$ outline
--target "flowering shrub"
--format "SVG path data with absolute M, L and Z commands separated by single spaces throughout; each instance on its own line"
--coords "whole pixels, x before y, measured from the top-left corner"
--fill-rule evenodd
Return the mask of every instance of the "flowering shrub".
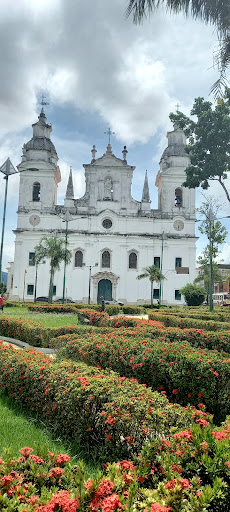
M 149 313 L 149 319 L 153 320 L 155 319 L 163 322 L 167 326 L 176 326 L 182 328 L 199 328 L 204 329 L 210 331 L 215 331 L 230 330 L 230 322 L 218 322 L 211 320 L 200 320 L 197 318 L 189 318 L 187 315 L 184 319 L 182 316 L 165 313 L 154 310 Z
M 82 361 L 88 364 L 112 369 L 120 374 L 130 378 L 135 378 L 139 381 L 168 396 L 169 400 L 184 405 L 190 403 L 197 407 L 201 398 L 207 407 L 208 411 L 215 415 L 215 421 L 223 421 L 226 415 L 230 413 L 230 360 L 229 355 L 205 349 L 193 348 L 188 342 L 169 341 L 166 336 L 153 339 L 138 328 L 132 330 L 132 337 L 126 336 L 126 331 L 118 332 L 112 331 L 102 334 L 91 332 L 90 336 L 82 338 L 71 335 L 65 338 L 66 347 L 62 349 L 60 356 Z
M 228 503 L 228 489 L 224 478 L 212 478 L 213 486 L 205 485 L 199 476 L 187 478 L 174 470 L 169 477 L 167 470 L 156 473 L 155 470 L 147 472 L 150 468 L 149 451 L 147 453 L 147 467 L 140 468 L 143 462 L 142 455 L 137 465 L 128 460 L 122 460 L 106 466 L 106 474 L 100 475 L 93 479 L 86 479 L 83 465 L 81 461 L 77 466 L 73 466 L 69 456 L 65 454 L 58 455 L 49 452 L 41 457 L 39 453 L 35 455 L 31 448 L 25 447 L 20 450 L 21 456 L 14 460 L 1 460 L 0 467 L 0 506 L 2 511 L 39 512 L 74 512 L 79 511 L 92 512 L 96 511 L 109 512 L 117 511 L 160 512 L 206 511 L 209 506 L 221 506 L 221 510 L 225 510 Z M 152 475 L 159 474 L 159 481 L 153 481 Z M 228 466 L 224 466 L 228 469 L 223 474 L 227 481 L 229 471 Z M 66 457 L 62 464 L 58 463 L 58 457 Z M 159 451 L 166 459 L 166 450 Z M 142 468 L 144 474 L 139 474 Z
M 198 487 L 196 493 L 203 505 L 211 501 L 212 505 L 211 510 L 220 510 L 218 506 L 222 503 L 222 510 L 228 510 L 228 505 L 230 500 L 230 424 L 228 420 L 218 428 L 210 424 L 203 426 L 193 424 L 189 429 L 178 432 L 166 438 L 156 439 L 152 441 L 148 441 L 143 448 L 136 462 L 137 466 L 137 473 L 142 476 L 144 483 L 148 482 L 148 486 L 156 488 L 162 482 L 169 481 L 164 485 L 168 489 L 175 490 L 178 484 L 185 489 L 191 488 L 191 483 L 196 481 Z
M 84 318 L 87 318 L 89 320 L 89 324 L 91 325 L 98 326 L 105 326 L 110 325 L 110 320 L 109 315 L 105 312 L 99 312 L 88 309 L 83 309 L 77 313 L 78 315 L 79 321 L 83 321 Z
M 0 386 L 5 389 L 10 396 L 37 413 L 56 430 L 66 436 L 92 447 L 98 448 L 102 454 L 107 453 L 110 457 L 121 456 L 126 457 L 139 452 L 145 440 L 160 433 L 166 435 L 178 425 L 185 428 L 191 423 L 193 412 L 187 410 L 176 404 L 170 404 L 164 396 L 152 391 L 139 383 L 134 379 L 129 380 L 112 372 L 104 372 L 94 367 L 89 367 L 82 363 L 75 364 L 67 361 L 59 363 L 33 350 L 19 351 L 1 344 L 0 353 Z

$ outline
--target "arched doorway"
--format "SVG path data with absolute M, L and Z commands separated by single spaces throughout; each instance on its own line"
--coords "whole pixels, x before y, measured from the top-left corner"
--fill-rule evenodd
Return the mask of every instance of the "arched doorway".
M 103 296 L 105 300 L 109 301 L 112 300 L 112 282 L 108 279 L 103 279 L 98 282 L 98 287 L 97 302 L 101 301 L 100 300 L 100 297 Z

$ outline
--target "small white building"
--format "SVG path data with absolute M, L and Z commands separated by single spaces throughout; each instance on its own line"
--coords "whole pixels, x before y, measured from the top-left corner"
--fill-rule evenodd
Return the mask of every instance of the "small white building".
M 195 231 L 195 190 L 181 187 L 185 177 L 185 169 L 189 162 L 184 146 L 186 141 L 184 133 L 176 126 L 167 134 L 168 144 L 161 158 L 159 171 L 156 178 L 156 185 L 158 189 L 158 209 L 151 209 L 147 172 L 143 178 L 144 183 L 141 202 L 132 199 L 131 190 L 132 178 L 135 167 L 128 164 L 126 145 L 123 150 L 121 159 L 114 155 L 110 143 L 103 155 L 97 158 L 95 145 L 93 146 L 91 162 L 84 165 L 85 173 L 85 195 L 79 199 L 74 198 L 72 171 L 70 172 L 64 205 L 57 205 L 57 188 L 61 178 L 56 149 L 50 139 L 51 129 L 42 110 L 37 123 L 33 124 L 33 136 L 30 141 L 24 144 L 22 160 L 18 167 L 20 174 L 20 186 L 14 263 L 9 270 L 8 292 L 11 300 L 33 300 L 35 291 L 35 278 L 37 269 L 37 283 L 36 296 L 48 296 L 49 278 L 49 261 L 40 264 L 36 270 L 34 263 L 34 248 L 44 235 L 64 237 L 68 227 L 68 248 L 72 253 L 72 262 L 66 267 L 65 296 L 77 301 L 87 303 L 90 295 L 90 301 L 95 303 L 102 294 L 108 300 L 114 299 L 121 300 L 125 303 L 150 303 L 150 283 L 148 279 L 137 280 L 137 276 L 142 273 L 144 268 L 153 264 L 159 266 L 167 279 L 162 282 L 162 302 L 166 304 L 183 304 L 183 299 L 179 292 L 182 286 L 193 281 L 195 277 L 196 240 Z M 63 289 L 64 263 L 54 277 L 54 300 L 62 297 Z M 159 283 L 154 283 L 153 299 L 156 303 L 159 298 Z

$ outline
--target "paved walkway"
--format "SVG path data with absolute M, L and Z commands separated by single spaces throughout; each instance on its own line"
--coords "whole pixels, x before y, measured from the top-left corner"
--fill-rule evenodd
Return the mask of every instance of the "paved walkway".
M 31 348 L 39 352 L 46 354 L 55 354 L 55 350 L 50 348 L 36 347 L 32 346 L 27 343 L 20 340 L 15 339 L 3 336 L 0 335 L 0 340 L 5 341 L 3 342 L 9 343 L 15 345 L 18 349 Z

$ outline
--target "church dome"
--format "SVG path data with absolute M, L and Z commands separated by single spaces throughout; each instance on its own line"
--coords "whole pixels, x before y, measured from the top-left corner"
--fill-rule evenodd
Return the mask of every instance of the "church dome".
M 24 146 L 25 150 L 44 150 L 49 151 L 56 154 L 56 150 L 54 145 L 50 139 L 44 136 L 35 136 L 29 140 Z
M 165 158 L 172 156 L 188 156 L 188 154 L 186 153 L 184 144 L 176 144 L 176 143 L 167 147 L 164 151 L 162 155 L 162 159 Z

